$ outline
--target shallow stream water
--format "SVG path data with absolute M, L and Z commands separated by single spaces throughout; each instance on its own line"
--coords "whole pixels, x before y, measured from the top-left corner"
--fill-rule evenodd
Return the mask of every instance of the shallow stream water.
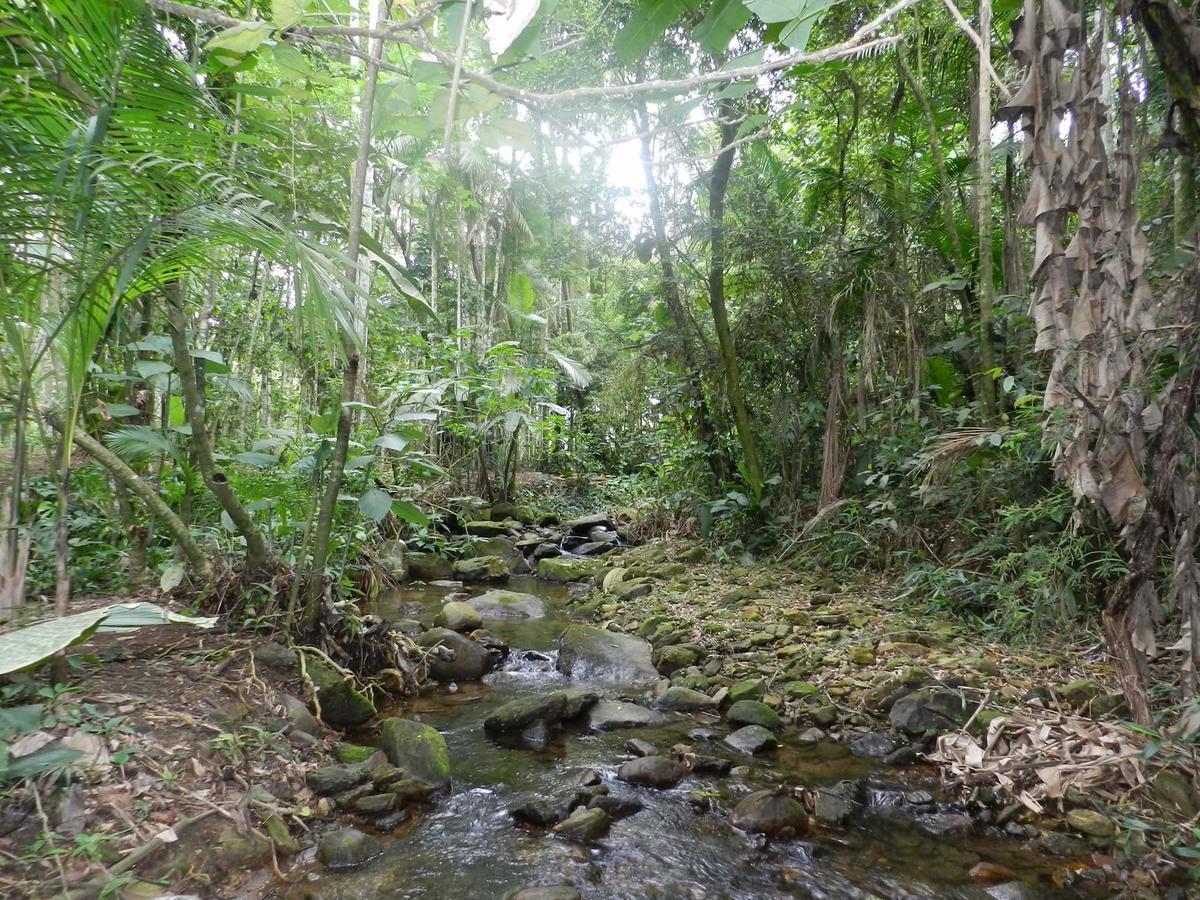
M 1055 866 L 1006 839 L 936 837 L 920 826 L 919 817 L 895 809 L 894 799 L 919 788 L 938 795 L 932 772 L 908 771 L 902 781 L 896 771 L 853 756 L 842 742 L 800 745 L 789 728 L 774 754 L 733 760 L 753 767 L 748 776 L 691 776 L 669 791 L 634 787 L 615 780 L 615 768 L 627 758 L 624 743 L 636 735 L 665 751 L 699 726 L 727 732 L 716 715 L 676 714 L 668 726 L 589 735 L 571 724 L 542 752 L 498 744 L 483 732 L 482 721 L 490 711 L 516 697 L 567 684 L 554 665 L 556 639 L 566 623 L 563 589 L 529 578 L 512 579 L 509 589 L 539 594 L 549 602 L 546 619 L 486 625 L 513 648 L 505 667 L 479 684 L 463 684 L 455 693 L 444 687 L 380 713 L 425 721 L 446 736 L 452 762 L 453 793 L 391 834 L 382 836 L 383 856 L 354 871 L 331 874 L 313 862 L 301 863 L 283 897 L 328 900 L 367 898 L 425 898 L 451 900 L 497 899 L 525 886 L 570 883 L 586 898 L 832 898 L 995 898 L 999 900 L 1085 896 L 1056 888 L 1050 878 Z M 727 825 L 726 812 L 746 793 L 778 782 L 809 787 L 867 776 L 873 810 L 855 825 L 839 829 L 816 826 L 806 840 L 768 845 Z M 597 769 L 614 796 L 634 796 L 646 805 L 642 811 L 618 821 L 598 844 L 589 847 L 562 840 L 544 830 L 515 825 L 507 810 L 521 801 L 569 791 L 586 768 Z M 408 589 L 384 597 L 372 611 L 387 617 L 432 620 L 446 591 L 438 589 Z M 979 861 L 998 863 L 1016 872 L 1019 880 L 987 887 L 972 883 L 967 872 Z M 687 801 L 689 791 L 712 791 L 712 810 L 697 813 Z M 645 691 L 606 688 L 606 695 L 644 701 Z M 698 752 L 735 756 L 708 744 Z

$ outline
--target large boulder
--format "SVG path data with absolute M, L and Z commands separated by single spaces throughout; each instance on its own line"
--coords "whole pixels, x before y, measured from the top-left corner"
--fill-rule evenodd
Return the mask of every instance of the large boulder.
M 593 528 L 602 528 L 606 530 L 614 530 L 614 524 L 608 514 L 600 513 L 581 517 L 565 523 L 564 527 L 569 533 L 583 536 L 587 536 Z
M 890 707 L 889 716 L 892 726 L 898 730 L 913 735 L 919 735 L 929 731 L 947 731 L 961 726 L 969 715 L 965 699 L 956 692 L 942 688 L 931 687 L 920 689 L 899 699 Z
M 320 708 L 321 719 L 328 724 L 338 728 L 351 728 L 361 725 L 376 715 L 376 709 L 371 700 L 358 689 L 354 680 L 340 674 L 321 658 L 306 655 L 306 670 L 317 690 L 316 698 Z
M 794 838 L 804 835 L 808 829 L 808 818 L 803 806 L 787 794 L 772 790 L 765 790 L 751 794 L 740 801 L 730 814 L 730 823 L 735 827 L 746 832 L 763 834 L 775 838 Z
M 549 556 L 539 560 L 536 571 L 538 576 L 550 581 L 565 582 L 581 581 L 591 577 L 599 571 L 601 563 L 597 560 L 570 556 Z
M 431 581 L 449 579 L 452 574 L 452 563 L 445 555 L 433 552 L 406 553 L 405 559 L 410 579 L 422 581 Z
M 606 731 L 659 725 L 665 722 L 666 718 L 663 714 L 633 703 L 605 700 L 597 703 L 588 711 L 587 726 L 590 731 Z
M 499 583 L 507 580 L 510 573 L 509 565 L 502 556 L 490 555 L 457 560 L 452 567 L 453 576 L 466 583 Z
M 450 761 L 445 739 L 437 730 L 428 725 L 416 721 L 397 718 L 387 718 L 381 724 L 381 746 L 389 761 L 415 778 L 433 785 L 448 786 L 450 782 Z
M 425 657 L 429 675 L 433 680 L 442 682 L 479 680 L 494 667 L 493 657 L 483 645 L 465 636 L 445 628 L 435 628 L 416 636 L 415 641 L 419 646 L 433 651 Z
M 491 590 L 465 602 L 477 611 L 484 620 L 518 620 L 544 618 L 546 611 L 545 602 L 535 595 L 507 590 Z
M 452 601 L 445 604 L 439 612 L 436 620 L 438 624 L 456 632 L 469 632 L 482 627 L 482 617 L 477 609 L 472 605 L 459 601 Z
M 556 666 L 559 671 L 575 680 L 628 684 L 658 680 L 658 673 L 651 660 L 651 648 L 647 642 L 638 638 L 583 625 L 569 625 L 559 640 L 559 652 Z

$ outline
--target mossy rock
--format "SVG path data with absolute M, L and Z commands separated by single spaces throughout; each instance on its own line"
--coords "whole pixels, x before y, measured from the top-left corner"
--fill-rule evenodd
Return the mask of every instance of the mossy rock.
M 429 581 L 449 579 L 452 574 L 452 562 L 443 554 L 432 552 L 408 553 L 406 557 L 409 576 L 412 580 Z
M 450 782 L 450 759 L 445 739 L 437 730 L 428 725 L 411 720 L 396 718 L 387 718 L 381 724 L 381 745 L 390 762 L 421 781 L 440 786 L 448 786 Z
M 305 665 L 309 676 L 317 688 L 316 698 L 320 708 L 320 718 L 328 724 L 340 728 L 357 727 L 375 716 L 377 711 L 371 700 L 357 688 L 353 679 L 345 678 L 321 659 L 306 655 Z
M 563 556 L 546 558 L 539 561 L 537 568 L 537 575 L 549 581 L 564 582 L 581 581 L 596 575 L 602 565 L 596 560 Z
M 445 604 L 438 613 L 434 624 L 459 632 L 469 632 L 482 626 L 482 618 L 478 610 L 467 603 L 458 601 L 452 601 Z
M 749 678 L 737 682 L 730 687 L 729 699 L 732 704 L 742 700 L 759 700 L 766 694 L 766 681 L 761 678 Z
M 341 763 L 348 765 L 354 765 L 363 762 L 375 752 L 375 748 L 343 742 L 334 745 L 334 757 Z
M 496 583 L 506 581 L 510 574 L 508 565 L 502 557 L 493 555 L 469 558 L 455 561 L 452 567 L 453 575 L 466 583 Z

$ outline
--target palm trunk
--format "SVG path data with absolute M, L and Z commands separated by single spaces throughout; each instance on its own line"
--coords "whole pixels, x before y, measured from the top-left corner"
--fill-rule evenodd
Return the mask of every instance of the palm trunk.
M 250 515 L 238 499 L 224 473 L 216 468 L 211 444 L 205 421 L 205 413 L 190 352 L 186 340 L 186 321 L 183 310 L 182 283 L 175 281 L 166 286 L 168 320 L 175 364 L 182 392 L 185 412 L 191 429 L 191 446 L 203 479 L 245 541 L 247 550 L 245 573 L 247 579 L 253 578 L 267 567 L 270 555 L 266 542 Z
M 991 0 L 981 0 L 979 11 L 979 31 L 980 39 L 977 105 L 977 167 L 976 203 L 977 211 L 979 306 L 980 377 L 979 381 L 984 417 L 994 418 L 997 412 L 992 336 L 994 282 L 993 269 L 991 182 L 991 83 L 987 73 L 990 64 Z

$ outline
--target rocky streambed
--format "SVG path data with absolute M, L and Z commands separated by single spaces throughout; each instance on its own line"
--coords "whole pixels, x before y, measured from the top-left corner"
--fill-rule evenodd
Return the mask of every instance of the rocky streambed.
M 914 768 L 911 748 L 891 735 L 873 734 L 855 741 L 830 740 L 820 729 L 786 724 L 753 684 L 709 693 L 663 679 L 664 659 L 643 639 L 570 620 L 565 584 L 515 576 L 502 592 L 486 585 L 413 586 L 383 597 L 373 612 L 418 632 L 439 687 L 379 713 L 384 723 L 341 748 L 343 765 L 323 769 L 309 784 L 343 820 L 321 838 L 316 853 L 302 856 L 274 893 L 291 898 L 626 898 L 901 897 L 1001 898 L 1107 895 L 1102 884 L 1060 888 L 1062 860 L 1049 860 L 1004 837 L 985 807 L 970 808 L 940 795 L 934 771 Z M 719 660 L 695 659 L 688 663 L 719 668 Z

